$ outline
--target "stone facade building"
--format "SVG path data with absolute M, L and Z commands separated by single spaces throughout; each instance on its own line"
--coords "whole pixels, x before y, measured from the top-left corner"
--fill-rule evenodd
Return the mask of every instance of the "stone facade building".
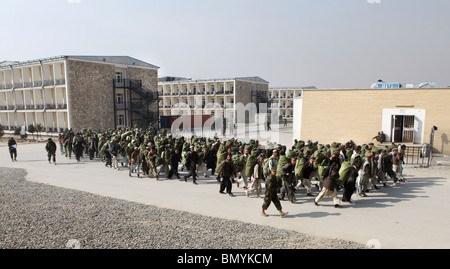
M 0 123 L 8 130 L 12 131 L 23 126 L 35 125 L 40 124 L 46 133 L 61 132 L 67 129 L 78 131 L 84 128 L 100 130 L 137 125 L 146 128 L 150 124 L 157 128 L 158 122 L 158 109 L 157 80 L 159 67 L 127 56 L 58 56 L 20 62 L 0 62 Z

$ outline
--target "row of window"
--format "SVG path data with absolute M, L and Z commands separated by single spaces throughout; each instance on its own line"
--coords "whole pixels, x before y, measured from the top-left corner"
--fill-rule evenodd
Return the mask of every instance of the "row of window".
M 277 93 L 273 93 L 271 92 L 270 91 L 269 98 L 273 99 L 280 98 L 294 98 L 294 94 L 292 91 L 289 95 L 285 92 L 280 95 L 277 91 Z M 297 97 L 301 97 L 301 92 L 298 92 Z
M 219 88 L 220 88 L 216 93 L 215 86 L 216 85 L 210 85 L 208 92 L 205 85 L 202 86 L 201 91 L 197 91 L 197 86 L 194 85 L 192 88 L 192 91 L 189 91 L 187 86 L 184 87 L 183 93 L 178 85 L 175 90 L 171 87 L 165 91 L 163 86 L 160 90 L 161 95 L 170 95 L 191 94 L 233 94 L 234 92 L 234 85 L 229 85 L 229 86 L 228 90 L 225 90 L 225 85 L 220 85 Z
M 178 97 L 173 104 L 171 99 L 166 100 L 166 106 L 170 106 L 183 103 L 189 105 L 189 101 L 187 99 L 186 102 L 182 102 Z M 218 103 L 223 106 L 225 105 L 225 98 L 220 98 L 219 102 Z M 230 98 L 228 104 L 234 104 L 234 98 Z M 202 106 L 206 106 L 206 99 L 202 99 Z M 216 102 L 214 98 L 213 97 L 210 101 L 211 104 L 215 104 Z M 195 99 L 193 99 L 193 105 L 196 106 L 197 104 L 197 100 Z

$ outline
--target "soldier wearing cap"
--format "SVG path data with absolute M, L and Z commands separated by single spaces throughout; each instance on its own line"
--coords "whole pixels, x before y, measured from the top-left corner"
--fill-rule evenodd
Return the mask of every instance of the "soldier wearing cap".
M 46 144 L 45 148 L 48 154 L 48 158 L 49 164 L 51 164 L 51 160 L 52 158 L 54 163 L 56 166 L 56 152 L 57 148 L 56 143 L 51 139 L 53 138 L 48 138 L 48 142 Z
M 12 137 L 8 140 L 8 144 L 10 155 L 12 162 L 17 161 L 17 144 L 14 138 Z
M 288 212 L 284 212 L 283 213 L 281 204 L 277 195 L 277 193 L 280 187 L 276 176 L 276 167 L 272 167 L 271 172 L 271 173 L 267 178 L 265 184 L 265 190 L 266 188 L 264 200 L 262 207 L 261 215 L 267 217 L 267 215 L 265 212 L 268 208 L 272 202 L 273 202 L 275 206 L 279 212 L 281 217 L 287 216 Z

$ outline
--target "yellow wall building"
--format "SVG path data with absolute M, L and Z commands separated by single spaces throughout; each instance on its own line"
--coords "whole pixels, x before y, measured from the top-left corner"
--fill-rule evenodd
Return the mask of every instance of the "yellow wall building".
M 445 154 L 450 154 L 449 138 L 450 134 L 450 88 L 400 88 L 396 89 L 321 89 L 303 90 L 303 97 L 294 99 L 294 139 L 310 140 L 317 140 L 323 144 L 335 142 L 344 143 L 351 139 L 359 145 L 377 141 L 371 139 L 383 130 L 389 142 L 418 145 L 430 142 L 431 129 L 435 126 L 439 129 L 434 134 L 433 151 Z

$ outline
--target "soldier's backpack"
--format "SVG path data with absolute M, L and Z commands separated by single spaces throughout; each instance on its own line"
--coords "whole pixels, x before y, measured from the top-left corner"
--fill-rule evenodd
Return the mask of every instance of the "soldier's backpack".
M 348 173 L 351 167 L 352 167 L 352 163 L 349 161 L 344 161 L 341 165 L 341 166 L 339 170 L 339 178 L 336 183 L 342 186 L 344 183 L 348 175 Z
M 270 158 L 266 158 L 265 160 L 264 158 L 263 167 L 263 173 L 265 177 L 266 175 L 266 177 L 270 174 L 270 170 L 269 165 Z
M 329 172 L 330 166 L 326 165 L 319 165 L 318 169 L 319 177 L 323 180 L 327 177 Z
M 252 177 L 254 170 L 254 168 L 257 163 L 257 158 L 251 155 L 247 157 L 247 160 L 245 168 L 245 173 L 247 178 L 248 178 Z
M 243 171 L 244 167 L 244 156 L 241 154 L 234 154 L 236 155 L 232 155 L 232 160 L 234 165 L 236 169 L 236 172 L 240 172 Z
M 305 162 L 305 159 L 303 158 L 298 158 L 296 162 L 295 169 L 294 167 L 295 178 L 298 180 L 303 178 L 303 166 Z
M 282 177 L 281 170 L 282 167 L 290 162 L 290 160 L 287 156 L 283 155 L 280 155 L 278 162 L 276 176 L 280 178 Z
M 318 169 L 320 165 L 322 162 L 326 157 L 325 153 L 321 151 L 317 151 L 313 153 L 316 158 L 313 164 L 315 169 Z

